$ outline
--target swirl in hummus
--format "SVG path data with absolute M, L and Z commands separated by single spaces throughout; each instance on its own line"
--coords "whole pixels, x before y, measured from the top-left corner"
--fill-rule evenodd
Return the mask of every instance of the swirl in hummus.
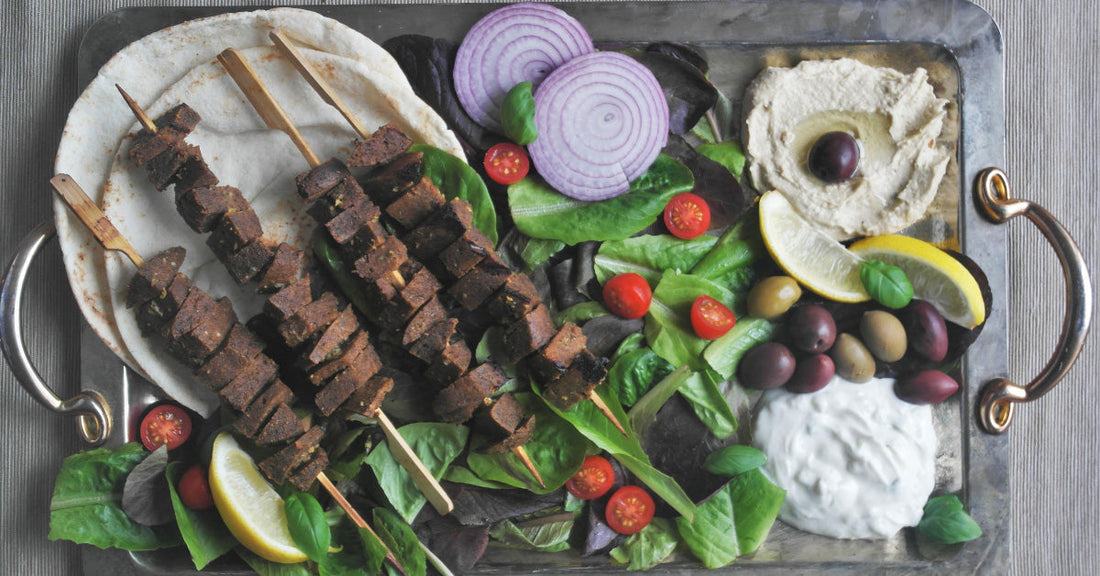
M 775 189 L 784 195 L 800 214 L 839 240 L 896 232 L 920 219 L 934 198 L 947 167 L 950 155 L 949 147 L 938 142 L 946 114 L 947 99 L 937 98 L 923 68 L 907 75 L 891 68 L 873 67 L 852 59 L 804 61 L 793 68 L 767 68 L 757 76 L 746 93 L 745 147 L 753 184 L 760 191 Z M 821 135 L 834 131 L 845 131 L 855 136 L 862 146 L 859 172 L 850 180 L 830 185 L 812 175 L 805 164 L 810 150 Z

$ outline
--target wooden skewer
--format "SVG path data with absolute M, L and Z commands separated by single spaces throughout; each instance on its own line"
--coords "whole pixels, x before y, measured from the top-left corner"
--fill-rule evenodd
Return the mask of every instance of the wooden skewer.
M 589 393 L 588 397 L 602 414 L 625 436 L 629 436 L 629 434 L 611 411 L 607 404 L 603 400 L 596 392 L 594 389 Z
M 143 266 L 144 260 L 113 225 L 99 207 L 93 202 L 76 182 L 68 174 L 59 174 L 50 179 L 50 183 L 72 209 L 77 216 L 89 229 L 106 250 L 123 252 L 137 267 Z M 364 528 L 377 537 L 374 531 L 350 504 L 322 471 L 317 478 L 334 499 L 359 528 Z M 387 551 L 387 559 L 404 574 L 404 569 L 388 547 L 382 542 Z
M 365 139 L 369 137 L 370 133 L 362 124 L 351 110 L 345 105 L 340 97 L 285 35 L 280 31 L 276 30 L 268 34 L 275 44 L 291 61 L 299 72 L 324 101 L 336 108 L 352 127 L 359 137 Z M 546 487 L 538 471 L 526 451 L 522 446 L 511 449 L 542 487 Z

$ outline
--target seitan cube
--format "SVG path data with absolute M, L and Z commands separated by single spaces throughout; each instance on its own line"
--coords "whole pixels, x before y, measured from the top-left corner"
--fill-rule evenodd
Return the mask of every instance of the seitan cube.
M 433 359 L 424 373 L 425 377 L 439 385 L 445 385 L 460 377 L 467 369 L 472 359 L 472 353 L 463 339 L 453 339 L 437 357 Z
M 331 415 L 355 392 L 360 388 L 364 387 L 372 375 L 364 375 L 364 371 L 349 368 L 342 371 L 327 382 L 317 393 L 314 398 L 314 403 L 320 413 L 325 416 Z
M 546 345 L 557 332 L 553 321 L 545 304 L 540 304 L 520 319 L 508 325 L 502 332 L 500 343 L 500 348 L 504 355 L 503 361 L 509 363 L 515 363 Z
M 313 454 L 321 449 L 319 445 L 324 430 L 314 425 L 307 431 L 299 435 L 293 442 L 282 448 L 276 453 L 261 461 L 258 466 L 268 478 L 277 484 L 282 484 L 291 476 L 291 472 L 296 468 L 309 461 Z
M 379 128 L 372 134 L 364 140 L 357 140 L 347 162 L 348 166 L 370 168 L 391 162 L 398 156 L 403 153 L 412 145 L 412 141 L 399 129 L 391 122 Z
M 370 202 L 353 175 L 347 174 L 339 182 L 326 192 L 318 197 L 307 207 L 307 212 L 318 224 L 325 224 L 341 213 L 358 204 L 369 204 Z
M 438 259 L 442 268 L 447 274 L 449 278 L 459 279 L 477 266 L 486 256 L 493 252 L 493 242 L 482 232 L 477 228 L 472 226 L 460 236 L 439 254 Z
M 369 340 L 368 334 L 360 330 L 355 333 L 342 348 L 340 353 L 337 357 L 325 362 L 309 373 L 309 381 L 316 386 L 321 386 L 330 379 L 342 371 L 348 369 L 354 369 L 369 373 L 367 378 L 381 369 L 381 361 Z
M 216 392 L 226 385 L 241 372 L 258 356 L 263 352 L 264 345 L 251 330 L 238 322 L 231 327 L 225 342 L 221 348 L 194 372 L 197 378 L 210 389 Z
M 529 415 L 523 420 L 511 434 L 498 442 L 485 447 L 483 451 L 489 454 L 505 454 L 529 442 L 533 436 L 536 421 L 534 415 Z
M 196 187 L 209 187 L 217 185 L 218 179 L 203 159 L 199 147 L 190 148 L 190 154 L 185 158 L 183 163 L 176 173 L 174 179 L 176 196 Z
M 306 253 L 284 242 L 277 246 L 268 266 L 259 277 L 257 291 L 263 294 L 269 294 L 274 293 L 296 281 L 301 273 L 305 263 Z
M 318 166 L 296 176 L 296 185 L 299 196 L 308 203 L 323 195 L 341 182 L 349 173 L 347 167 L 340 161 L 334 158 Z
M 347 250 L 361 250 L 369 248 L 379 243 L 388 236 L 385 229 L 379 221 L 380 211 L 377 206 L 367 200 L 353 205 L 336 215 L 324 224 L 330 238 L 338 245 Z
M 411 229 L 418 225 L 438 210 L 446 203 L 446 199 L 429 177 L 423 176 L 420 180 L 411 186 L 402 194 L 385 207 L 386 214 L 406 229 Z
M 257 444 L 262 446 L 283 443 L 299 437 L 307 430 L 305 424 L 286 403 L 278 405 L 266 424 L 263 425 L 254 439 Z
M 409 261 L 400 271 L 406 283 L 378 314 L 377 321 L 382 327 L 395 332 L 401 331 L 408 324 L 409 318 L 437 294 L 442 286 L 431 272 L 415 261 Z
M 535 285 L 526 274 L 517 273 L 510 276 L 504 284 L 489 300 L 486 307 L 489 314 L 498 322 L 504 323 L 517 321 L 542 302 Z
M 446 310 L 440 302 L 437 295 L 433 295 L 424 305 L 419 308 L 413 316 L 406 324 L 402 333 L 401 342 L 402 346 L 408 346 L 426 334 L 432 325 L 445 319 L 448 316 Z
M 302 355 L 299 363 L 302 368 L 309 370 L 323 363 L 328 360 L 339 352 L 339 348 L 359 327 L 360 323 L 352 306 L 347 305 L 340 312 L 337 318 L 324 329 L 319 337 L 314 341 L 310 345 Z
M 566 373 L 545 387 L 543 396 L 546 401 L 559 410 L 566 410 L 590 395 L 595 387 L 603 381 L 607 374 L 607 359 L 594 356 L 591 352 L 584 350 L 574 359 Z
M 200 324 L 205 317 L 215 312 L 218 303 L 199 287 L 192 287 L 167 329 L 165 336 L 169 341 L 177 340 L 193 330 Z
M 290 404 L 293 400 L 294 396 L 292 392 L 280 379 L 277 378 L 258 395 L 238 417 L 234 423 L 235 430 L 246 437 L 253 438 L 280 404 Z
M 213 355 L 227 338 L 232 327 L 238 323 L 232 304 L 226 296 L 216 301 L 216 306 L 209 315 L 202 317 L 194 328 L 189 332 L 177 338 L 168 340 L 167 351 L 185 364 L 193 368 L 197 368 L 203 365 L 207 359 Z
M 322 329 L 334 321 L 339 314 L 338 301 L 334 293 L 328 292 L 318 299 L 304 306 L 285 321 L 277 326 L 278 333 L 288 348 L 296 348 Z
M 329 465 L 329 460 L 327 454 L 324 449 L 319 447 L 313 454 L 310 460 L 291 475 L 288 481 L 300 490 L 304 492 L 310 490 L 315 480 Z
M 356 276 L 366 280 L 374 280 L 390 275 L 397 270 L 407 261 L 408 257 L 404 244 L 394 236 L 387 235 L 382 242 L 372 247 L 353 263 Z
M 446 318 L 431 327 L 426 334 L 413 343 L 408 349 L 409 353 L 426 363 L 430 364 L 436 357 L 440 355 L 449 344 L 457 331 L 458 320 L 453 318 Z
M 411 231 L 405 238 L 410 254 L 424 261 L 429 261 L 433 259 L 440 253 L 472 227 L 473 213 L 469 203 L 459 198 L 454 198 L 425 221 Z
M 255 212 L 250 208 L 224 213 L 206 241 L 207 246 L 224 262 L 230 255 L 263 236 L 263 229 L 259 219 Z
M 175 182 L 177 174 L 187 160 L 194 154 L 192 146 L 181 141 L 169 145 L 166 149 L 149 160 L 143 165 L 149 180 L 157 190 L 163 191 Z
M 180 273 L 176 273 L 172 281 L 160 295 L 142 304 L 137 308 L 136 317 L 140 329 L 144 337 L 150 337 L 156 335 L 163 336 L 167 333 L 167 329 L 192 288 L 192 283 L 188 277 Z
M 466 373 L 438 393 L 433 403 L 433 410 L 441 421 L 449 423 L 460 423 L 469 420 L 477 408 L 486 404 L 487 399 L 498 389 L 502 386 L 506 379 L 505 375 L 492 365 L 485 363 Z
M 172 247 L 160 252 L 148 259 L 139 267 L 129 283 L 126 298 L 126 304 L 129 308 L 161 296 L 168 287 L 174 280 L 186 256 L 186 250 L 181 247 Z
M 276 247 L 273 242 L 261 237 L 226 257 L 223 261 L 229 274 L 238 284 L 243 285 L 254 279 L 270 265 L 275 255 Z
M 368 177 L 360 182 L 364 191 L 373 202 L 384 206 L 389 204 L 400 196 L 403 191 L 420 180 L 423 175 L 423 152 L 406 152 L 399 155 L 389 163 L 371 172 Z
M 530 358 L 529 367 L 534 375 L 542 382 L 551 382 L 566 372 L 577 355 L 584 351 L 587 341 L 580 327 L 571 322 L 566 322 L 549 342 Z
M 175 202 L 177 211 L 184 220 L 196 233 L 208 233 L 215 228 L 223 215 L 229 212 L 244 210 L 250 206 L 238 188 L 230 186 L 196 186 L 189 189 L 175 188 Z
M 264 353 L 255 357 L 226 385 L 218 391 L 218 395 L 228 404 L 238 411 L 243 411 L 269 382 L 273 381 L 278 375 L 278 367 L 272 359 Z
M 311 282 L 309 276 L 305 276 L 268 297 L 264 304 L 264 314 L 277 324 L 281 324 L 313 300 L 311 293 Z
M 474 430 L 494 441 L 503 439 L 514 432 L 521 424 L 526 415 L 524 408 L 511 392 L 502 394 L 487 405 L 482 406 L 476 410 L 471 424 Z
M 343 416 L 359 415 L 369 418 L 375 418 L 378 410 L 381 406 L 386 396 L 394 387 L 394 380 L 387 376 L 377 374 L 368 380 L 366 384 L 355 391 L 348 400 L 341 405 L 339 413 Z
M 478 309 L 494 295 L 507 281 L 513 274 L 509 267 L 494 252 L 490 252 L 471 270 L 452 284 L 446 293 L 466 311 L 473 311 Z

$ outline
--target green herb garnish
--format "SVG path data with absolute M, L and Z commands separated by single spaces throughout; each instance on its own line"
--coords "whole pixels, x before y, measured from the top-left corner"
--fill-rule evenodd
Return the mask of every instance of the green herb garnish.
M 506 135 L 517 144 L 526 145 L 536 140 L 538 133 L 534 120 L 535 106 L 532 89 L 532 83 L 526 81 L 516 84 L 506 95 L 501 106 L 501 121 Z
M 928 539 L 947 544 L 966 542 L 980 537 L 982 533 L 981 529 L 965 510 L 963 505 L 957 496 L 948 494 L 930 499 L 925 505 L 923 516 L 918 526 L 918 532 Z
M 905 273 L 902 269 L 877 260 L 867 260 L 862 263 L 860 271 L 860 278 L 864 288 L 875 301 L 889 308 L 896 309 L 902 308 L 910 302 L 913 296 L 913 288 Z

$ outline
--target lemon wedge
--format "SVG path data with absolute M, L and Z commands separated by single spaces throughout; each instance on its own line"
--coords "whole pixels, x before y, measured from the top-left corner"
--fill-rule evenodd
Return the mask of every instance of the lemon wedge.
M 209 484 L 216 508 L 233 535 L 249 550 L 270 561 L 280 563 L 296 563 L 306 561 L 307 557 L 295 544 L 289 532 L 283 499 L 265 479 L 252 460 L 229 432 L 221 432 L 214 441 L 209 472 Z
M 914 290 L 914 297 L 927 301 L 935 307 L 947 320 L 970 329 L 984 322 L 986 311 L 980 287 L 973 275 L 956 259 L 928 242 L 900 235 L 881 235 L 857 241 L 849 249 L 865 260 L 879 260 L 902 269 L 906 274 Z
M 788 200 L 780 193 L 774 190 L 764 193 L 759 202 L 761 235 L 767 248 L 775 261 L 793 278 L 810 290 L 826 298 L 842 302 L 860 302 L 870 299 L 860 280 L 860 268 L 862 259 L 830 236 L 816 228 L 796 212 Z

